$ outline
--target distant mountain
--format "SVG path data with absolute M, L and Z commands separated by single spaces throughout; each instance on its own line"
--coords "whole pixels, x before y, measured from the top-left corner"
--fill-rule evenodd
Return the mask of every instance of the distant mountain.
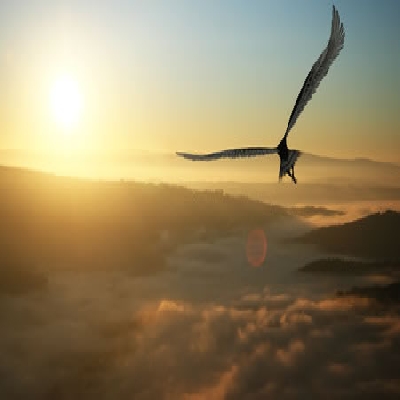
M 299 268 L 298 271 L 303 272 L 316 274 L 339 275 L 363 275 L 377 273 L 390 273 L 400 271 L 400 262 L 376 261 L 364 261 L 348 260 L 334 257 L 336 258 L 329 258 L 314 260 Z
M 400 234 L 400 213 L 393 211 L 387 211 L 383 213 L 373 214 L 355 221 L 344 224 L 316 229 L 297 239 L 296 242 L 315 244 L 319 246 L 328 252 L 376 259 L 393 260 L 400 260 L 400 248 L 399 244 Z
M 300 183 L 338 183 L 345 184 L 349 183 L 358 184 L 373 184 L 389 186 L 400 186 L 400 165 L 394 163 L 375 161 L 364 158 L 348 159 L 340 159 L 303 153 L 296 165 L 297 175 Z M 209 167 L 200 165 L 205 164 L 212 164 L 214 168 L 223 167 L 232 169 L 232 176 L 230 180 L 238 180 L 233 177 L 236 169 L 240 169 L 248 174 L 248 182 L 272 183 L 276 183 L 278 179 L 279 158 L 273 156 L 250 159 L 236 160 L 221 160 L 217 162 L 210 163 L 196 163 L 190 162 L 188 166 L 197 164 L 199 170 Z M 181 165 L 185 162 L 188 163 L 188 160 L 182 160 Z M 169 162 L 173 163 L 173 157 Z
M 323 204 L 358 201 L 385 201 L 400 200 L 400 165 L 364 159 L 344 160 L 303 153 L 298 162 L 296 173 L 299 185 L 293 185 L 286 177 L 282 182 L 278 182 L 279 157 L 275 156 L 233 160 L 222 160 L 214 162 L 191 162 L 170 153 L 143 151 L 126 151 L 122 153 L 102 154 L 46 156 L 46 154 L 24 153 L 17 151 L 4 151 L 0 152 L 0 159 L 4 164 L 21 166 L 52 172 L 65 176 L 77 175 L 94 179 L 117 180 L 121 179 L 155 183 L 163 183 L 183 185 L 190 189 L 211 190 L 223 190 L 227 194 L 245 196 L 257 201 L 284 206 L 299 204 L 319 205 Z
M 375 161 L 364 159 L 344 160 L 307 154 L 303 154 L 300 158 L 296 167 L 296 175 L 298 179 L 298 185 L 294 186 L 288 179 L 278 182 L 277 173 L 279 160 L 274 157 L 268 157 L 255 159 L 198 163 L 182 160 L 181 165 L 191 171 L 192 175 L 198 177 L 200 173 L 207 174 L 207 179 L 186 179 L 184 185 L 196 189 L 217 188 L 223 189 L 226 193 L 237 195 L 244 194 L 250 198 L 266 202 L 288 206 L 294 204 L 322 204 L 359 201 L 373 201 L 400 200 L 400 166 L 396 164 Z M 187 174 L 180 173 L 180 178 L 184 180 Z M 220 171 L 223 167 L 223 178 Z
M 217 183 L 229 181 L 266 184 L 278 182 L 279 156 L 260 157 L 234 160 L 226 159 L 213 162 L 190 162 L 173 153 L 132 150 L 103 154 L 62 154 L 58 155 L 14 150 L 0 150 L 0 159 L 4 165 L 19 166 L 50 171 L 53 167 L 58 169 L 54 172 L 65 175 L 73 175 L 78 173 L 87 177 L 114 179 L 129 179 L 168 183 L 208 182 L 211 180 Z M 373 185 L 384 186 L 400 187 L 400 165 L 392 163 L 369 160 L 364 158 L 348 159 L 340 159 L 303 153 L 297 164 L 297 175 L 299 184 L 307 183 Z
M 284 206 L 290 206 L 294 204 L 307 204 L 311 205 L 320 204 L 334 204 L 343 202 L 362 201 L 373 201 L 400 200 L 400 184 L 398 187 L 358 183 L 338 182 L 338 180 L 327 180 L 327 183 L 306 183 L 300 182 L 296 185 L 284 182 L 278 183 L 269 183 L 261 182 L 255 183 L 229 182 L 225 181 L 219 182 L 186 182 L 185 186 L 195 189 L 223 189 L 227 194 L 240 195 L 245 195 L 253 199 L 268 203 L 277 204 Z
M 362 157 L 357 157 L 352 159 L 332 158 L 334 157 L 323 156 L 307 153 L 303 153 L 302 158 L 303 156 L 308 164 L 321 164 L 323 163 L 327 165 L 338 165 L 340 164 L 346 166 L 352 166 L 357 165 L 366 167 L 371 166 L 376 167 L 391 168 L 400 169 L 400 165 L 395 163 L 378 161 Z
M 365 158 L 345 159 L 339 159 L 308 154 L 303 154 L 302 159 L 302 165 L 299 161 L 299 167 L 303 170 L 305 177 L 315 177 L 310 179 L 316 183 L 320 182 L 329 183 L 365 183 L 383 185 L 391 185 L 400 186 L 400 165 L 392 163 L 376 161 Z
M 365 158 L 341 159 L 303 153 L 296 165 L 296 174 L 300 184 L 310 183 L 371 185 L 386 186 L 400 186 L 400 165 L 392 163 L 370 160 Z M 213 162 L 191 162 L 183 159 L 176 160 L 176 155 L 164 156 L 169 167 L 184 166 L 195 176 L 204 173 L 205 180 L 209 180 L 211 175 L 213 182 L 230 181 L 237 181 L 249 183 L 278 183 L 279 157 L 273 156 L 234 160 L 226 159 Z M 187 179 L 187 174 L 180 174 L 180 178 L 188 181 L 193 179 Z M 157 162 L 161 162 L 162 156 L 158 156 Z M 210 171 L 215 172 L 210 175 Z M 200 181 L 204 179 L 195 179 Z

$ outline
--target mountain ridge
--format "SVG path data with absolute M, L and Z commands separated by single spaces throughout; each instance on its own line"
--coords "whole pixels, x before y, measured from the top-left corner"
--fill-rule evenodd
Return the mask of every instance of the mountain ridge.
M 400 248 L 398 244 L 400 233 L 400 213 L 392 210 L 385 210 L 387 211 L 371 214 L 353 221 L 337 225 L 327 227 L 317 228 L 294 240 L 295 242 L 300 243 L 315 244 L 327 252 L 351 256 L 361 257 L 378 260 L 392 260 L 396 261 L 400 260 Z

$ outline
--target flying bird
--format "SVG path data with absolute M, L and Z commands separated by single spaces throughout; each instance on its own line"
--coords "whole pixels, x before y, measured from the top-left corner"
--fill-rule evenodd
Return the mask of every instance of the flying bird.
M 278 154 L 280 158 L 280 162 L 279 181 L 286 175 L 290 177 L 294 183 L 298 183 L 294 173 L 294 167 L 297 160 L 302 153 L 298 150 L 292 150 L 287 148 L 287 137 L 290 131 L 293 127 L 302 111 L 313 95 L 332 64 L 344 46 L 344 40 L 345 34 L 343 25 L 340 20 L 339 13 L 333 5 L 331 32 L 328 44 L 312 67 L 304 82 L 293 109 L 290 115 L 287 127 L 285 133 L 278 146 L 273 148 L 263 147 L 250 147 L 235 149 L 229 149 L 207 154 L 192 154 L 181 152 L 176 152 L 177 155 L 193 161 L 212 161 L 224 158 L 231 158 L 250 157 L 273 154 Z

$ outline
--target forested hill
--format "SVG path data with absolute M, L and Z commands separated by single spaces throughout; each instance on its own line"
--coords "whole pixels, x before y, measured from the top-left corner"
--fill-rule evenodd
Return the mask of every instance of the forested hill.
M 308 243 L 317 244 L 326 251 L 336 253 L 377 259 L 392 260 L 400 260 L 400 213 L 388 210 L 382 213 L 373 214 L 355 221 L 339 225 L 316 229 L 295 240 L 304 243 Z
M 3 269 L 6 265 L 51 266 L 64 265 L 88 268 L 126 266 L 139 273 L 147 273 L 161 268 L 165 253 L 160 244 L 160 233 L 167 232 L 167 236 L 174 243 L 185 240 L 196 231 L 223 232 L 238 228 L 260 226 L 288 214 L 285 209 L 240 197 L 227 196 L 221 191 L 196 191 L 177 186 L 118 181 L 96 181 L 58 176 L 16 168 L 0 167 L 0 215 L 2 226 L 0 233 L 0 255 Z

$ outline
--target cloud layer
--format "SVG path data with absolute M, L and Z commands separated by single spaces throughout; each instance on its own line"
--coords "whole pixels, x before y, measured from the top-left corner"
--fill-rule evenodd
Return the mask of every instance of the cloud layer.
M 399 368 L 400 364 L 400 318 L 395 309 L 378 312 L 373 299 L 354 297 L 332 297 L 313 300 L 284 293 L 274 294 L 267 288 L 258 292 L 249 292 L 227 303 L 196 303 L 174 299 L 130 303 L 124 289 L 97 297 L 98 292 L 85 290 L 90 284 L 81 276 L 81 288 L 78 279 L 74 278 L 75 294 L 67 285 L 66 280 L 53 283 L 53 290 L 58 290 L 58 297 L 49 292 L 30 299 L 9 300 L 9 314 L 2 316 L 5 326 L 0 335 L 2 350 L 0 389 L 5 398 L 38 398 L 155 399 L 214 399 L 315 398 L 375 398 L 379 395 L 393 397 L 400 394 Z M 111 276 L 105 276 L 94 285 L 105 288 Z M 133 289 L 128 282 L 125 289 Z
M 149 276 L 135 277 L 122 271 L 56 272 L 49 275 L 47 289 L 19 296 L 3 295 L 0 299 L 0 315 L 2 322 L 0 333 L 0 398 L 15 399 L 186 399 L 262 399 L 269 398 L 292 399 L 315 398 L 340 399 L 369 398 L 399 398 L 400 392 L 400 318 L 398 305 L 383 306 L 367 295 L 335 296 L 335 291 L 353 285 L 357 278 L 300 276 L 293 271 L 309 260 L 321 256 L 313 247 L 301 245 L 290 245 L 280 242 L 282 238 L 302 232 L 307 227 L 282 220 L 278 225 L 265 228 L 268 244 L 266 260 L 262 267 L 252 268 L 247 264 L 245 250 L 246 234 L 181 246 L 168 261 L 168 270 Z

